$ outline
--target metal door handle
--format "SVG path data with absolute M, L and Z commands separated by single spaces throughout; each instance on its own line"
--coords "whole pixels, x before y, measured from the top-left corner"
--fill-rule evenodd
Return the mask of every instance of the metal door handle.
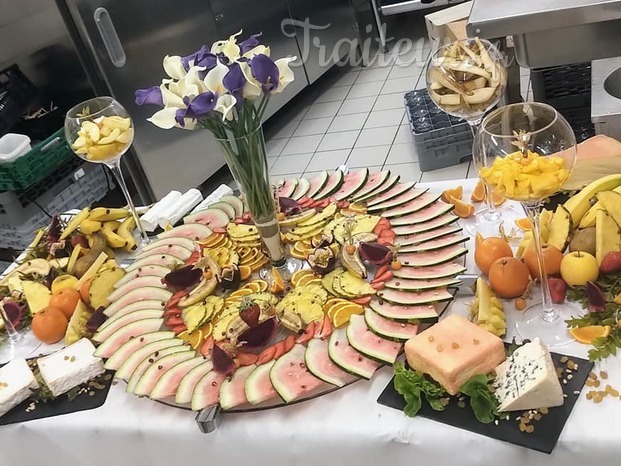
M 126 56 L 109 13 L 106 8 L 98 7 L 94 13 L 94 19 L 111 61 L 114 66 L 118 68 L 123 67 L 126 62 Z

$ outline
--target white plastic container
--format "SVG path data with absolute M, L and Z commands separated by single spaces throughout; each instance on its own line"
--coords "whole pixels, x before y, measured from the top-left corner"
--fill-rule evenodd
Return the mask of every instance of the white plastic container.
M 1 137 L 0 138 L 0 163 L 9 163 L 14 161 L 21 156 L 27 154 L 31 149 L 31 140 L 28 136 L 19 134 L 8 133 Z

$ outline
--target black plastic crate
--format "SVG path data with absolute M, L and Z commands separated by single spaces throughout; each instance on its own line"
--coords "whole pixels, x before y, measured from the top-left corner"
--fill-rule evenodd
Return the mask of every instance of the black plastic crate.
M 569 108 L 590 107 L 591 91 L 591 62 L 553 67 L 531 70 L 531 84 L 535 101 L 547 103 L 558 109 Z
M 6 134 L 25 112 L 31 101 L 36 97 L 37 89 L 18 67 L 18 65 L 14 64 L 7 68 L 0 71 L 0 136 Z
M 588 107 L 559 109 L 559 111 L 568 122 L 572 128 L 576 137 L 577 142 L 579 143 L 591 137 L 595 136 L 595 130 L 594 125 L 591 120 L 591 109 L 589 105 Z

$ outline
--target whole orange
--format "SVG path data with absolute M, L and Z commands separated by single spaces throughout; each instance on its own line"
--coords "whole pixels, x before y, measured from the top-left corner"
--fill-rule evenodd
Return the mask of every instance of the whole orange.
M 477 243 L 475 247 L 475 262 L 477 266 L 484 274 L 488 274 L 492 263 L 498 259 L 505 257 L 513 257 L 513 252 L 509 244 L 501 238 L 497 237 L 488 237 Z
M 555 275 L 560 274 L 560 270 L 561 262 L 563 258 L 563 254 L 556 246 L 545 244 L 542 247 L 545 270 L 547 275 Z M 533 278 L 541 278 L 541 276 L 538 264 L 536 252 L 534 248 L 528 248 L 524 253 L 523 258 L 525 263 L 529 270 L 530 274 Z
M 80 299 L 80 294 L 75 288 L 64 288 L 52 295 L 48 304 L 50 307 L 58 309 L 62 311 L 68 319 L 70 319 Z
M 519 259 L 511 257 L 506 257 L 495 260 L 489 270 L 489 277 L 490 285 L 499 298 L 510 299 L 518 297 L 522 295 L 528 287 L 530 280 L 528 267 Z
M 90 286 L 94 278 L 95 277 L 92 277 L 84 282 L 80 288 L 79 294 L 80 293 L 81 300 L 86 304 L 90 304 L 89 301 L 89 292 Z
M 61 310 L 48 306 L 35 314 L 32 319 L 31 328 L 33 333 L 37 339 L 46 344 L 52 344 L 57 342 L 64 338 L 68 325 L 68 320 L 65 314 Z

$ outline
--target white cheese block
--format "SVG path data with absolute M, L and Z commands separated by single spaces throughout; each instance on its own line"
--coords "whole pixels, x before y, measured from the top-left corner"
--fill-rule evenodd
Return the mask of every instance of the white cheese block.
M 101 374 L 105 371 L 102 359 L 93 356 L 95 348 L 89 339 L 83 338 L 75 343 L 51 355 L 39 358 L 37 362 L 43 379 L 55 397 L 58 396 L 83 383 Z
M 35 378 L 33 373 L 25 359 L 19 358 L 11 361 L 0 369 L 0 417 L 7 413 L 11 409 L 25 400 L 31 395 L 31 391 L 39 386 Z
M 495 389 L 495 394 L 499 402 L 499 412 L 514 411 L 520 411 L 545 407 L 548 408 L 562 405 L 564 401 L 562 387 L 559 380 L 550 354 L 547 348 L 537 337 L 535 340 L 522 346 L 515 351 L 512 356 L 498 366 L 496 370 L 497 375 L 493 385 Z

